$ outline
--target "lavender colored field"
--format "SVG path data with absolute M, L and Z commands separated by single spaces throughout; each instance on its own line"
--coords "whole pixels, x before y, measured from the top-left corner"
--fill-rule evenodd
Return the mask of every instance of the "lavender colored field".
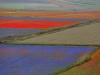
M 38 29 L 29 29 L 19 28 L 21 29 L 13 28 L 0 28 L 0 36 L 6 36 L 19 35 L 32 34 L 30 33 L 40 32 L 44 30 Z
M 75 46 L 40 46 L 24 45 L 0 45 L 0 75 L 17 75 L 15 74 L 20 75 L 50 75 L 50 74 L 67 67 L 72 63 L 74 62 L 85 53 L 89 53 L 93 51 L 96 48 L 92 47 L 80 46 L 81 47 Z
M 45 21 L 60 21 L 64 22 L 62 21 L 75 22 L 82 22 L 91 20 L 93 19 L 80 18 L 42 18 L 30 17 L 20 17 L 8 16 L 0 16 L 0 19 L 4 19 L 15 20 L 32 20 Z

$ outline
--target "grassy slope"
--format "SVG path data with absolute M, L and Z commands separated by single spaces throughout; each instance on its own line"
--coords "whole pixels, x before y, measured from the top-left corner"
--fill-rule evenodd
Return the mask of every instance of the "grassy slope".
M 100 32 L 100 28 L 99 30 L 100 26 L 100 23 L 94 23 L 94 24 L 82 26 L 80 27 L 75 27 L 70 29 L 66 29 L 66 30 L 50 34 L 45 35 L 32 38 L 22 41 L 15 42 L 18 44 L 65 44 L 80 45 L 100 45 L 100 40 L 99 39 L 100 37 L 98 32 Z
M 57 75 L 100 75 L 100 48 L 92 57 L 92 59 L 85 63 L 79 66 L 77 66 L 67 71 Z

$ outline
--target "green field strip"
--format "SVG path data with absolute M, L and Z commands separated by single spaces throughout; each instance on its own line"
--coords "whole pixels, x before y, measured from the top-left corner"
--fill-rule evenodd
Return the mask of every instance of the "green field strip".
M 56 0 L 58 1 L 66 3 L 75 5 L 80 6 L 89 7 L 87 8 L 92 7 L 95 5 L 91 4 L 86 4 L 79 2 L 74 2 L 63 0 Z
M 3 3 L 1 4 L 0 2 L 0 9 L 32 9 L 36 10 L 34 9 L 43 10 L 41 9 L 50 10 L 64 10 L 67 9 L 54 4 L 48 4 L 34 3 Z
M 78 1 L 74 0 L 56 0 L 58 1 L 71 4 L 79 6 L 83 6 L 86 10 L 88 10 L 92 9 L 93 10 L 92 8 L 100 7 L 100 4 L 99 6 L 100 2 L 100 1 L 96 0 L 97 1 L 84 0 L 85 1 L 76 0 Z

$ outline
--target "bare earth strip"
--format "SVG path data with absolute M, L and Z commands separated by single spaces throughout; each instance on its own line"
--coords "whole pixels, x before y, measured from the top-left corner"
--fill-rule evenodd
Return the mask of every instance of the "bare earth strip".
M 55 33 L 45 35 L 36 37 L 21 41 L 15 42 L 18 44 L 59 44 L 74 45 L 100 45 L 100 23 L 93 23 L 93 24 L 81 26 L 82 27 L 76 27 L 64 30 L 64 31 L 57 32 Z

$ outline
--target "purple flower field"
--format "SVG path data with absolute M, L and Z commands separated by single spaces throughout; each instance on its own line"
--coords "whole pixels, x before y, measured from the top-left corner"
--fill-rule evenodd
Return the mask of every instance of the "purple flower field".
M 43 21 L 57 21 L 66 22 L 64 21 L 73 22 L 81 22 L 93 20 L 93 19 L 80 18 L 42 18 L 30 17 L 21 17 L 9 16 L 0 16 L 0 19 L 4 19 L 15 20 L 31 20 L 36 21 L 34 20 Z
M 50 75 L 50 74 L 65 68 L 69 66 L 69 65 L 77 60 L 82 54 L 91 52 L 96 48 L 92 47 L 80 46 L 81 47 L 75 46 L 44 46 L 22 45 L 0 45 L 0 75 Z
M 42 32 L 44 30 L 40 29 L 31 29 L 19 28 L 0 28 L 0 36 L 9 36 L 18 35 L 22 35 L 29 34 L 37 32 Z

